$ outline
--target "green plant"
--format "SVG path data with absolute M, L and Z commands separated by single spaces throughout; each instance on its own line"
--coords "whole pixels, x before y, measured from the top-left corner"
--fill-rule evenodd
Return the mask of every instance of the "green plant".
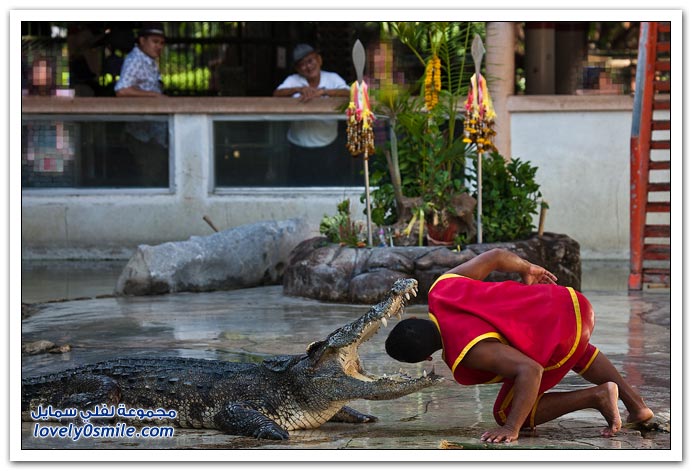
M 538 214 L 539 200 L 541 196 L 539 184 L 535 180 L 537 168 L 528 162 L 523 162 L 518 158 L 514 158 L 506 162 L 503 156 L 495 151 L 482 159 L 482 211 L 481 218 L 484 242 L 495 242 L 522 239 L 528 237 L 534 229 L 533 216 Z M 477 173 L 477 164 L 474 160 L 473 172 Z
M 470 77 L 473 72 L 467 65 L 470 55 L 471 40 L 475 33 L 484 34 L 483 23 L 465 22 L 390 22 L 388 25 L 392 35 L 411 50 L 426 70 L 420 81 L 420 96 L 425 99 L 426 107 L 430 112 L 439 107 L 443 112 L 435 118 L 442 118 L 447 124 L 449 131 L 446 137 L 446 144 L 450 146 L 457 137 L 455 130 L 458 112 L 462 106 L 460 99 L 464 99 L 468 91 Z
M 405 112 L 400 115 L 398 131 L 406 137 L 400 141 L 405 145 L 400 147 L 399 153 L 405 170 L 412 173 L 404 177 L 405 185 L 411 194 L 422 198 L 422 206 L 431 218 L 434 212 L 451 211 L 451 198 L 456 194 L 466 191 L 464 182 L 466 158 L 473 155 L 461 138 L 448 139 L 448 133 L 453 131 L 445 121 L 443 108 L 436 108 L 429 113 Z
M 346 245 L 352 247 L 361 247 L 365 245 L 362 234 L 362 224 L 351 219 L 350 200 L 346 199 L 337 205 L 337 214 L 333 216 L 324 215 L 320 223 L 319 229 L 321 234 L 328 238 L 331 242 Z
M 387 115 L 390 123 L 389 147 L 372 159 L 371 185 L 377 188 L 372 194 L 373 208 L 373 222 L 379 225 L 407 223 L 423 209 L 428 223 L 445 220 L 447 213 L 456 214 L 452 201 L 455 196 L 466 191 L 466 158 L 474 154 L 463 141 L 461 122 L 463 118 L 463 98 L 467 94 L 471 71 L 467 64 L 470 60 L 470 39 L 475 31 L 482 31 L 480 24 L 457 22 L 390 22 L 383 25 L 384 37 L 398 40 L 412 51 L 426 71 L 412 91 L 391 84 L 375 91 L 377 113 Z M 386 163 L 381 160 L 382 154 L 386 159 Z

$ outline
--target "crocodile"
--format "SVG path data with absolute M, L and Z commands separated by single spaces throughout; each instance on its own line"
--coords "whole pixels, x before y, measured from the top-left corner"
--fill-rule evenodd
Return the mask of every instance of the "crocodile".
M 312 342 L 302 354 L 271 356 L 258 363 L 244 363 L 184 358 L 117 358 L 56 373 L 22 379 L 22 419 L 30 422 L 32 412 L 39 408 L 74 409 L 88 410 L 93 407 L 125 406 L 129 408 L 169 410 L 175 413 L 155 423 L 166 423 L 183 428 L 201 428 L 222 430 L 226 434 L 278 440 L 289 439 L 289 431 L 317 428 L 328 421 L 361 423 L 377 421 L 376 416 L 360 413 L 346 405 L 354 399 L 387 400 L 399 398 L 439 383 L 443 378 L 432 371 L 414 379 L 403 372 L 378 377 L 365 370 L 358 353 L 359 346 L 374 335 L 392 316 L 400 319 L 407 302 L 417 294 L 417 280 L 401 279 L 396 281 L 384 300 L 373 306 L 361 317 L 333 331 L 323 340 Z

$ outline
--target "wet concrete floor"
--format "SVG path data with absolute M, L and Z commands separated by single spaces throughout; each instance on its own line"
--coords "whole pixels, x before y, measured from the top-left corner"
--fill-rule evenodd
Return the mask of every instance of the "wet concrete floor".
M 377 423 L 355 425 L 328 423 L 315 430 L 291 432 L 290 440 L 280 442 L 225 435 L 217 431 L 176 429 L 173 439 L 83 439 L 75 442 L 65 439 L 32 437 L 33 423 L 22 423 L 21 447 L 25 450 L 216 450 L 263 450 L 343 451 L 436 450 L 433 459 L 448 460 L 467 459 L 471 450 L 498 449 L 520 453 L 512 459 L 522 459 L 521 451 L 533 450 L 528 459 L 543 459 L 535 450 L 589 450 L 589 455 L 570 455 L 572 460 L 593 459 L 595 450 L 620 451 L 602 458 L 621 460 L 675 459 L 665 453 L 681 432 L 681 420 L 671 421 L 671 383 L 679 385 L 678 372 L 671 367 L 671 292 L 654 289 L 630 295 L 626 287 L 626 265 L 612 262 L 584 262 L 583 290 L 596 311 L 596 327 L 591 341 L 602 350 L 645 399 L 657 416 L 651 431 L 625 427 L 616 437 L 607 439 L 599 435 L 606 422 L 595 409 L 578 412 L 544 425 L 509 445 L 487 445 L 478 440 L 483 431 L 494 426 L 492 407 L 499 385 L 461 386 L 455 383 L 437 353 L 433 362 L 419 365 L 400 364 L 385 355 L 383 344 L 387 328 L 359 349 L 366 368 L 377 375 L 402 369 L 416 375 L 432 368 L 449 378 L 443 384 L 393 401 L 355 401 L 349 405 L 360 411 L 380 417 Z M 22 302 L 33 303 L 34 312 L 22 322 L 22 343 L 43 339 L 72 346 L 68 353 L 22 356 L 22 376 L 30 376 L 120 356 L 165 355 L 237 361 L 258 361 L 273 354 L 301 353 L 307 345 L 366 312 L 368 306 L 333 304 L 283 296 L 281 286 L 199 294 L 187 293 L 145 297 L 109 297 L 123 263 L 78 265 L 29 262 L 22 266 Z M 556 389 L 567 390 L 589 385 L 571 372 Z M 412 305 L 406 315 L 426 316 L 425 305 Z M 192 452 L 192 459 L 206 460 L 221 455 Z M 675 418 L 682 417 L 681 411 L 675 410 Z M 627 413 L 621 403 L 623 420 Z M 245 459 L 259 459 L 256 454 Z

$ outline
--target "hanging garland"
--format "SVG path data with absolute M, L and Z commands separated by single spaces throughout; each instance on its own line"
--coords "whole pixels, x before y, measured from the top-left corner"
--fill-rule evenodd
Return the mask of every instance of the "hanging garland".
M 485 78 L 479 74 L 479 80 L 474 73 L 471 79 L 471 86 L 465 106 L 466 111 L 465 116 L 464 142 L 475 144 L 479 153 L 497 150 L 493 143 L 493 138 L 496 133 L 493 128 L 496 115 L 492 103 Z
M 367 83 L 363 80 L 360 84 L 356 81 L 351 85 L 350 100 L 349 105 L 346 111 L 347 119 L 347 148 L 353 157 L 355 157 L 363 153 L 366 159 L 375 152 L 374 135 L 372 124 L 375 120 L 375 116 L 371 109 L 369 100 Z

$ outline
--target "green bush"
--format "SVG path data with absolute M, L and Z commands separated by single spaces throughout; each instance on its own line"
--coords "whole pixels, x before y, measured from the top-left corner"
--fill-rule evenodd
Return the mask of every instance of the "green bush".
M 540 206 L 539 198 L 542 196 L 539 190 L 540 186 L 535 180 L 537 168 L 515 157 L 507 163 L 503 156 L 496 152 L 482 158 L 482 216 L 483 242 L 495 242 L 525 239 L 534 231 L 533 216 L 537 214 Z M 474 175 L 477 171 L 477 164 L 474 160 Z M 474 197 L 478 198 L 477 191 Z

